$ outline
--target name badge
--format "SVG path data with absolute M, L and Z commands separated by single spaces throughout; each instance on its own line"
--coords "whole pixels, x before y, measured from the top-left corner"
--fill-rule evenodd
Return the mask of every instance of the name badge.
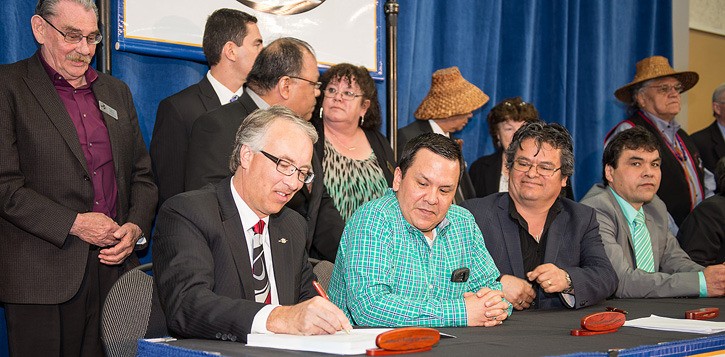
M 118 120 L 118 115 L 116 110 L 110 106 L 103 102 L 99 100 L 99 109 L 103 112 L 109 115 L 115 119 L 116 120 Z

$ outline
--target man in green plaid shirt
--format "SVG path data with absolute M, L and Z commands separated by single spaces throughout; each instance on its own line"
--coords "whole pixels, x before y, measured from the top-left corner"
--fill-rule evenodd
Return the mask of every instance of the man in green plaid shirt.
M 498 281 L 499 271 L 486 248 L 482 235 L 471 214 L 459 206 L 451 206 L 463 167 L 463 160 L 459 145 L 441 134 L 428 133 L 411 140 L 406 147 L 394 175 L 393 188 L 382 197 L 368 203 L 355 212 L 346 225 L 338 251 L 329 291 L 330 299 L 344 311 L 353 324 L 367 326 L 494 326 L 502 323 L 511 312 L 511 306 L 504 298 Z M 471 276 L 463 272 L 467 268 Z

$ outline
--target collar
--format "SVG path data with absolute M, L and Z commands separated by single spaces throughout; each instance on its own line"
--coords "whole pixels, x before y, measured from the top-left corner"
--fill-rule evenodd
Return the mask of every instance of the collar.
M 251 98 L 260 110 L 261 109 L 267 109 L 271 106 L 269 104 L 256 93 L 254 91 L 247 87 L 246 92 Z
M 41 51 L 38 49 L 37 53 L 42 65 L 54 84 L 54 86 L 66 87 L 73 88 L 71 84 L 60 74 L 47 63 L 43 56 Z M 86 79 L 86 85 L 78 88 L 78 89 L 91 87 L 94 82 L 98 79 L 98 74 L 90 65 L 84 75 Z
M 238 193 L 234 186 L 234 177 L 230 181 L 230 187 L 234 201 L 240 216 L 242 225 L 245 230 L 251 229 L 260 219 L 245 202 Z M 265 223 L 265 230 L 268 226 L 269 220 L 269 216 L 261 218 Z
M 658 117 L 653 114 L 646 111 L 642 110 L 642 113 L 650 119 L 656 126 L 660 132 L 664 133 L 666 138 L 668 139 L 670 143 L 674 143 L 676 139 L 676 134 L 681 129 L 681 125 L 673 119 L 670 123 Z
M 206 75 L 206 77 L 209 81 L 222 105 L 230 103 L 231 98 L 236 94 L 240 98 L 244 91 L 244 86 L 242 86 L 235 91 L 232 91 L 225 86 L 214 77 L 209 69 Z
M 640 211 L 644 215 L 643 209 L 644 205 L 638 210 L 634 209 L 634 207 L 620 196 L 608 185 L 608 188 L 615 198 L 623 213 L 625 218 L 630 226 L 634 225 L 634 220 Z
M 439 126 L 435 120 L 428 120 L 429 123 L 434 133 L 440 134 L 446 136 L 446 137 L 450 137 L 450 134 L 446 132 L 444 132 L 442 128 Z

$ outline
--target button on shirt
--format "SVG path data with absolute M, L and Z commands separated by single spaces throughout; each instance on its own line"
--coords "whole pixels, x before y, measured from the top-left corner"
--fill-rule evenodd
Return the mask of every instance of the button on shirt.
M 279 306 L 279 302 L 269 239 L 269 217 L 264 217 L 265 226 L 263 234 L 263 241 L 265 265 L 269 280 L 270 286 L 271 304 L 267 305 L 263 308 L 255 315 L 250 333 L 266 333 L 270 332 L 266 328 L 266 323 L 271 312 L 275 307 Z M 235 204 L 238 210 L 242 225 L 244 228 L 245 237 L 238 237 L 245 240 L 250 263 L 253 261 L 253 227 L 260 219 L 242 199 L 239 195 L 234 186 L 233 178 L 230 182 L 230 187 Z M 254 302 L 254 295 L 247 298 Z M 251 264 L 249 268 L 249 273 L 252 274 Z
M 86 165 L 93 188 L 94 195 L 92 211 L 102 213 L 114 219 L 116 215 L 117 187 L 110 137 L 102 113 L 98 107 L 98 102 L 91 88 L 98 76 L 97 72 L 93 68 L 89 68 L 85 74 L 87 85 L 76 89 L 46 63 L 41 54 L 41 61 L 70 117 L 76 130 L 78 139 L 86 161 Z

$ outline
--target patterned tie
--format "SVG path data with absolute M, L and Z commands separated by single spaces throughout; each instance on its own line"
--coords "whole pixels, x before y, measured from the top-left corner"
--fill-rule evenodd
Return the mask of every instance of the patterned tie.
M 654 265 L 652 247 L 648 230 L 645 224 L 644 212 L 640 211 L 635 218 L 634 222 L 633 237 L 635 257 L 637 268 L 638 268 L 647 272 L 654 272 Z
M 231 103 L 237 101 L 239 97 L 239 96 L 235 94 L 235 95 L 232 96 L 229 102 Z
M 264 221 L 260 220 L 257 224 L 253 226 L 253 230 L 254 234 L 253 239 L 253 261 L 252 263 L 255 295 L 255 301 L 261 303 L 270 304 L 271 300 L 270 287 L 268 277 L 266 271 L 266 267 L 263 248 L 263 241 Z

